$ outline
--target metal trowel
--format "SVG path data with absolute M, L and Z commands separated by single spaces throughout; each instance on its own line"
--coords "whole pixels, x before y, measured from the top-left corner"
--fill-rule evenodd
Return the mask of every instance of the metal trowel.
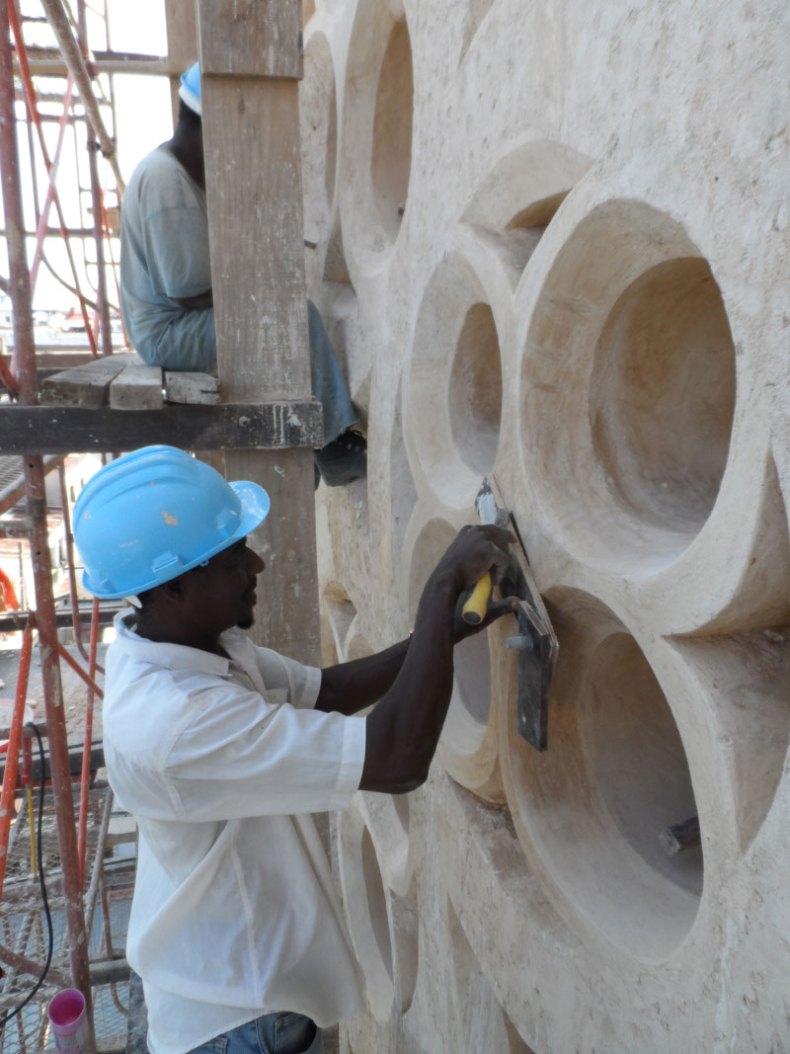
M 558 641 L 532 573 L 523 540 L 513 517 L 504 507 L 493 478 L 485 478 L 475 501 L 480 522 L 509 529 L 518 541 L 510 549 L 511 561 L 499 585 L 501 596 L 517 596 L 520 600 L 516 614 L 519 633 L 507 639 L 506 646 L 518 652 L 517 732 L 537 750 L 542 751 L 547 748 L 547 721 L 550 684 L 559 649 Z M 485 574 L 478 582 L 464 605 L 464 617 L 471 622 L 481 621 L 491 597 L 492 585 L 490 575 Z

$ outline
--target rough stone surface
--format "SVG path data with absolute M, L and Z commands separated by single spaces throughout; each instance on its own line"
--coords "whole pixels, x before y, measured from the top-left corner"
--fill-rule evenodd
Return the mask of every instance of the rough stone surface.
M 344 489 L 317 491 L 324 660 L 364 655 L 407 633 L 426 574 L 458 525 L 475 520 L 474 497 L 484 475 L 492 472 L 520 527 L 561 643 L 550 708 L 548 751 L 539 756 L 516 736 L 514 661 L 499 627 L 458 657 L 455 696 L 430 782 L 406 798 L 364 795 L 333 824 L 335 865 L 351 931 L 367 981 L 368 1013 L 340 1030 L 345 1054 L 718 1052 L 776 1054 L 790 1050 L 790 884 L 790 780 L 786 755 L 790 736 L 790 390 L 788 386 L 788 302 L 790 7 L 784 2 L 685 5 L 523 4 L 513 0 L 318 0 L 306 26 L 302 109 L 308 284 L 347 363 L 353 393 L 369 426 L 369 479 Z M 663 829 L 698 814 L 703 844 L 670 857 L 658 841 Z

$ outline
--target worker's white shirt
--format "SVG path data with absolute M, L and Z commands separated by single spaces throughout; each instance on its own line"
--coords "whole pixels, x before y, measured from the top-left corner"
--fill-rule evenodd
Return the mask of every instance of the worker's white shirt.
M 267 1012 L 290 1011 L 307 1015 L 323 1026 L 360 1012 L 361 1000 L 355 960 L 334 891 L 328 861 L 309 812 L 347 808 L 361 778 L 365 744 L 365 719 L 313 711 L 320 684 L 320 672 L 253 645 L 241 630 L 230 630 L 221 640 L 230 660 L 194 648 L 146 641 L 125 626 L 126 611 L 116 618 L 117 638 L 108 651 L 104 719 L 104 744 L 109 780 L 120 803 L 138 820 L 139 832 L 138 868 L 127 942 L 128 962 L 142 976 L 149 1015 L 149 1045 L 153 1054 L 181 1054 L 217 1035 Z

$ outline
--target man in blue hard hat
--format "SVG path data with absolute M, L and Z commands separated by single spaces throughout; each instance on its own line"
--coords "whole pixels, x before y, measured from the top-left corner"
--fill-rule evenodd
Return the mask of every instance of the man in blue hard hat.
M 181 76 L 179 116 L 173 137 L 146 156 L 137 166 L 125 191 L 121 217 L 121 254 L 120 269 L 121 307 L 126 329 L 135 348 L 146 363 L 176 370 L 215 371 L 217 362 L 204 165 L 200 74 L 197 62 Z M 313 393 L 322 405 L 326 445 L 316 453 L 316 465 L 329 486 L 343 485 L 366 475 L 367 453 L 365 438 L 353 427 L 359 423 L 340 364 L 316 307 L 308 300 L 308 322 Z
M 135 607 L 116 616 L 116 637 L 107 654 L 104 708 L 104 747 L 109 780 L 121 805 L 135 817 L 139 832 L 138 866 L 127 940 L 127 960 L 144 980 L 151 1054 L 320 1054 L 321 1029 L 362 1010 L 361 982 L 327 859 L 310 813 L 348 808 L 356 789 L 402 794 L 426 780 L 451 698 L 454 644 L 514 608 L 511 599 L 492 604 L 479 627 L 468 626 L 458 615 L 462 596 L 486 570 L 503 571 L 512 535 L 496 527 L 464 527 L 431 574 L 421 596 L 411 637 L 375 655 L 319 670 L 254 645 L 242 630 L 253 623 L 257 578 L 265 562 L 246 543 L 269 512 L 268 494 L 253 482 L 226 483 L 212 468 L 171 447 L 157 446 L 136 451 L 106 465 L 87 483 L 75 507 L 74 534 L 85 566 L 84 585 L 100 598 L 129 597 Z M 352 716 L 375 703 L 368 717 Z

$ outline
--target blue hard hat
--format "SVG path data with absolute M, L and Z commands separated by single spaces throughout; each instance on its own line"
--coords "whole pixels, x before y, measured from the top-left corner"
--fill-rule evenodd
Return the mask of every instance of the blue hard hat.
M 255 482 L 227 482 L 215 469 L 175 447 L 159 445 L 145 447 L 116 459 L 98 471 L 83 488 L 74 509 L 74 537 L 84 563 L 83 583 L 88 590 L 101 599 L 113 599 L 140 593 L 175 578 L 240 540 L 262 523 L 271 508 L 268 493 Z
M 201 89 L 201 81 L 199 63 L 195 62 L 192 66 L 181 75 L 180 79 L 179 98 L 194 112 L 202 117 Z

